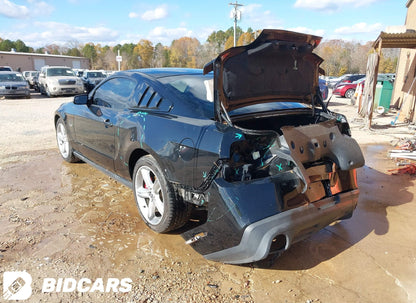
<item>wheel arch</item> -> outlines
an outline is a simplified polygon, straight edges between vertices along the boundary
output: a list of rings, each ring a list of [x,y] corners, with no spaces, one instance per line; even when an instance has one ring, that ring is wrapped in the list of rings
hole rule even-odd
[[[57,123],[60,118],[64,121],[66,120],[65,114],[57,113],[55,113],[54,120],[54,125],[56,130]]]
[[[150,153],[140,148],[136,148],[136,149],[132,151],[130,155],[128,164],[129,170],[129,174],[132,180],[133,180],[133,174],[135,165],[138,160],[144,156],[149,155]]]

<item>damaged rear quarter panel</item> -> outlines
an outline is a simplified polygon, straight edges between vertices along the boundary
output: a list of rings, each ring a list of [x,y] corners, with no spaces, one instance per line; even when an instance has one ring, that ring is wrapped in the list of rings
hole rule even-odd
[[[274,139],[286,141],[291,156],[300,170],[302,176],[289,168],[281,173],[276,173],[270,177],[234,182],[228,182],[221,176],[215,179],[207,193],[207,219],[205,223],[182,234],[185,239],[189,239],[200,233],[205,235],[202,239],[191,244],[195,250],[204,255],[230,248],[238,245],[246,227],[258,221],[291,209],[348,191],[357,189],[355,168],[364,166],[364,159],[356,141],[347,135],[341,133],[336,120],[330,120],[321,123],[295,127],[287,126],[281,128],[283,135]],[[235,128],[227,128],[223,137],[221,155],[230,157],[231,150],[230,146],[241,141],[242,145],[247,138],[243,131]],[[267,148],[276,150],[277,146],[269,144]],[[328,216],[322,224],[327,224]],[[356,206],[352,205],[348,212]],[[248,155],[252,155],[251,148]],[[200,158],[197,163],[202,163]],[[346,217],[351,213],[345,213]],[[205,164],[209,166],[209,161]]]

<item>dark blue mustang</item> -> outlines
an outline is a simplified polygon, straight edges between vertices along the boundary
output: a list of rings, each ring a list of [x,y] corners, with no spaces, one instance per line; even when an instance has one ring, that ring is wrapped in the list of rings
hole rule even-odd
[[[165,232],[185,226],[192,213],[199,212],[199,223],[186,228],[182,235],[188,244],[208,259],[231,263],[245,263],[260,260],[272,253],[281,253],[293,243],[339,219],[350,218],[357,204],[358,194],[355,169],[363,165],[364,161],[359,145],[350,136],[349,126],[344,116],[329,111],[324,104],[318,81],[321,59],[311,51],[319,44],[320,37],[278,30],[266,30],[250,45],[229,49],[205,66],[203,70],[174,68],[133,70],[116,73],[103,81],[87,95],[76,96],[73,102],[62,105],[56,112],[55,121],[58,146],[62,156],[68,163],[81,160],[93,165],[132,189],[141,216],[148,226],[156,232]]]

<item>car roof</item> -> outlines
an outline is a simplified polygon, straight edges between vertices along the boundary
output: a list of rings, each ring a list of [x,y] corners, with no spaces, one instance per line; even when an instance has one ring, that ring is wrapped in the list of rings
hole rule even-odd
[[[16,71],[0,71],[0,74],[16,74],[21,75],[21,73]]]
[[[146,69],[141,69],[129,70],[117,73],[120,74],[127,74],[131,75],[136,74],[143,74],[151,78],[157,79],[170,76],[191,75],[200,75],[204,74],[202,69],[182,68],[144,68]]]

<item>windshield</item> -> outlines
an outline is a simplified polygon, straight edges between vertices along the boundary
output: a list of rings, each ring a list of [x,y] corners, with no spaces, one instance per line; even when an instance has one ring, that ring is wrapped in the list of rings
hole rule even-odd
[[[21,75],[17,74],[0,74],[0,82],[20,82],[25,81]]]
[[[103,73],[101,72],[88,72],[87,75],[88,78],[101,78],[105,77]]]
[[[68,68],[54,68],[52,69],[48,69],[46,74],[48,75],[46,76],[74,76],[74,74],[72,70]]]

